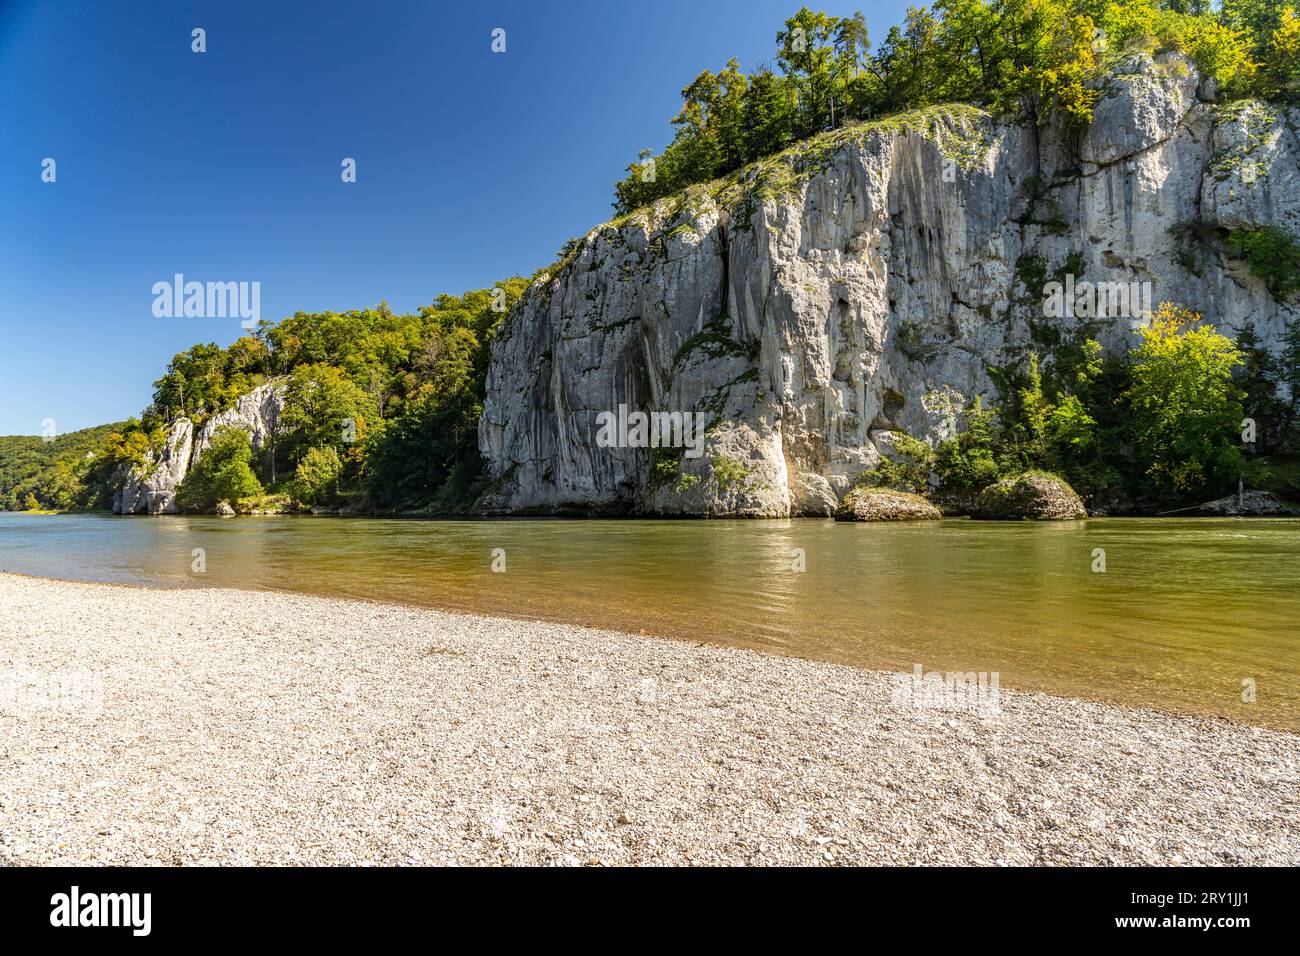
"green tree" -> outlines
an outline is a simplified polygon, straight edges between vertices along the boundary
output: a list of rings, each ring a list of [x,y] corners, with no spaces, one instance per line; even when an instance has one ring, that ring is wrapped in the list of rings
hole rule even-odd
[[[1036,72],[1036,81],[1041,100],[1040,120],[1046,120],[1051,114],[1059,114],[1077,126],[1085,126],[1092,120],[1094,107],[1102,95],[1093,82],[1098,73],[1099,62],[1095,47],[1096,25],[1091,17],[1084,15],[1062,16],[1052,24],[1052,33],[1042,48]]]
[[[212,438],[211,445],[189,472],[178,489],[177,500],[184,509],[190,511],[209,511],[222,501],[233,505],[243,498],[262,494],[263,489],[251,467],[253,454],[248,433],[241,428],[225,427],[217,430]]]
[[[1248,41],[1253,58],[1257,61],[1266,62],[1271,56],[1275,34],[1284,27],[1284,19],[1288,10],[1295,8],[1294,0],[1221,0],[1221,18],[1224,24],[1239,31]]]
[[[733,57],[717,75],[705,70],[682,92],[683,106],[672,122],[677,128],[675,143],[684,158],[678,164],[681,175],[691,182],[707,180],[740,166],[745,157],[744,105],[749,81]]]
[[[343,463],[336,449],[331,446],[310,448],[297,467],[291,487],[291,495],[297,501],[308,506],[333,503],[339,499],[339,481]]]
[[[279,443],[295,466],[310,449],[328,446],[341,446],[354,435],[358,425],[378,418],[376,405],[371,395],[344,374],[342,369],[329,364],[314,363],[293,368],[286,383],[280,423],[283,435]]]
[[[794,139],[794,101],[789,83],[764,66],[750,79],[743,105],[743,123],[746,134],[744,142],[744,161],[749,162],[784,150]]]
[[[185,417],[198,418],[219,408],[224,392],[226,359],[224,351],[214,343],[196,345],[174,356],[163,377],[154,383],[153,405],[164,418]]]
[[[1271,226],[1249,229],[1234,229],[1228,233],[1228,243],[1244,257],[1254,275],[1264,281],[1270,292],[1277,301],[1281,302],[1300,290],[1300,240],[1283,228]]]
[[[893,112],[929,105],[941,99],[947,78],[941,74],[941,22],[925,8],[910,7],[903,27],[890,28],[878,54],[884,73],[882,111]]]
[[[1263,454],[1275,453],[1281,450],[1291,424],[1291,408],[1278,396],[1278,387],[1281,376],[1281,364],[1276,356],[1262,344],[1253,323],[1246,323],[1237,334],[1236,343],[1243,356],[1242,364],[1234,371],[1234,379],[1241,391],[1244,413],[1256,422],[1256,450]]]
[[[943,490],[978,491],[1002,476],[994,454],[996,438],[996,412],[984,408],[982,398],[978,396],[964,412],[967,428],[946,439],[936,448],[935,467]]]
[[[1124,397],[1130,410],[1133,447],[1155,492],[1166,498],[1186,499],[1192,495],[1223,490],[1241,473],[1244,462],[1240,448],[1240,434],[1243,412],[1233,371],[1245,357],[1233,342],[1210,326],[1201,324],[1201,315],[1163,302],[1141,332],[1142,343],[1133,353],[1132,385]]]
[[[1279,97],[1293,100],[1300,96],[1300,14],[1292,7],[1283,11],[1280,15],[1277,29],[1271,34],[1269,45],[1262,58],[1262,75],[1259,87],[1261,94],[1270,97]]]
[[[792,82],[798,103],[798,134],[801,138],[829,128],[835,81],[836,50],[834,42],[839,20],[822,12],[813,12],[805,6],[785,22],[785,28],[777,33],[778,62]]]
[[[405,406],[402,414],[373,433],[367,453],[369,462],[368,483],[373,497],[382,504],[409,507],[427,505],[435,499],[454,472],[462,480],[471,471],[475,476],[480,468],[476,445],[477,423],[482,410],[481,393],[470,384],[475,378],[475,341],[466,329],[454,329],[430,342],[431,362],[421,367],[422,384],[414,399]]]
[[[930,489],[930,475],[935,463],[935,453],[929,444],[900,431],[891,433],[894,457],[883,457],[875,468],[863,474],[859,481],[874,486],[890,488],[915,494],[926,494]]]
[[[1002,31],[1002,16],[997,5],[978,0],[941,0],[933,5],[942,22],[941,47],[943,63],[944,98],[962,100],[974,97],[988,98],[1003,83],[1002,66],[1005,58]]]

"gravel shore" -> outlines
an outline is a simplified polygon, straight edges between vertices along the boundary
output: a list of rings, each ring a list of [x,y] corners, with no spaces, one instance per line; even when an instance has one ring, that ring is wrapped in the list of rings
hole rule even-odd
[[[582,628],[278,593],[209,589],[159,590],[0,577],[0,864],[1294,864],[1300,861],[1300,737],[1288,733],[1001,689],[999,714],[917,708],[897,702],[898,675]]]

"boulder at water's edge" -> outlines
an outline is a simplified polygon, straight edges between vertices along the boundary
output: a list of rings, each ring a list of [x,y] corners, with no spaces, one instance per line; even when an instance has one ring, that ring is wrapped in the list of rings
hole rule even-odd
[[[987,520],[1070,520],[1087,518],[1087,511],[1081,499],[1064,479],[1044,472],[1029,472],[998,481],[984,489],[972,514],[973,518]]]

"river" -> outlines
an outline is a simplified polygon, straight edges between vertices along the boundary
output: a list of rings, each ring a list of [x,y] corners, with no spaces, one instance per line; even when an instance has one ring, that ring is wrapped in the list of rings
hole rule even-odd
[[[1093,519],[1083,522],[845,524],[819,520],[620,521],[534,520],[439,521],[278,517],[189,517],[125,518],[96,515],[0,515],[0,570],[59,578],[171,587],[211,586],[278,589],[578,623],[885,669],[998,672],[1002,686],[1199,714],[1300,731],[1300,521],[1289,519]]]

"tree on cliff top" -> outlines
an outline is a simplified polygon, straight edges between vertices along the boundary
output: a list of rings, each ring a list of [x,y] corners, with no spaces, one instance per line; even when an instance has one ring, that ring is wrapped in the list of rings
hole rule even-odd
[[[694,184],[716,179],[800,140],[849,123],[946,102],[977,103],[1046,120],[1060,114],[1079,126],[1090,121],[1106,69],[1135,50],[1182,52],[1229,94],[1293,95],[1300,75],[1300,20],[1279,0],[1228,0],[1220,12],[1194,0],[939,0],[930,8],[909,7],[903,24],[891,28],[873,54],[862,14],[839,18],[801,7],[776,34],[777,74],[763,66],[748,77],[732,58],[718,74],[705,70],[682,90],[682,107],[672,121],[675,137],[659,157],[644,153],[615,187],[615,208],[621,215]]]

